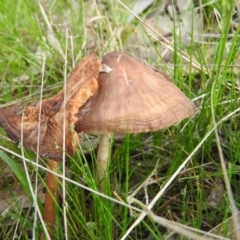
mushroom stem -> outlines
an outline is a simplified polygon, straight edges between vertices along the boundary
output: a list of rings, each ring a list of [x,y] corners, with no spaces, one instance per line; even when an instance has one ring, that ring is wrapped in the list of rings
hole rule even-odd
[[[99,186],[100,184],[100,189],[103,193],[105,189],[105,179],[106,173],[108,169],[108,163],[110,147],[110,143],[112,134],[108,133],[107,133],[100,135],[99,145],[97,155],[97,167],[96,178],[96,182]]]
[[[53,235],[55,228],[55,202],[57,201],[58,197],[58,178],[53,173],[49,172],[48,171],[47,176],[46,183],[47,189],[45,197],[45,201],[44,208],[45,206],[44,213],[44,220],[47,226],[49,233],[51,239],[54,239]],[[52,160],[48,160],[48,169],[56,173],[59,166],[59,162]],[[45,240],[45,235],[46,234],[42,233],[41,240]]]

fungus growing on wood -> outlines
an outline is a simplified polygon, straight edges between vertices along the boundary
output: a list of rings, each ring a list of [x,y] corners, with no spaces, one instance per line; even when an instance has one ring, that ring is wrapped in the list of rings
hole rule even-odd
[[[100,72],[98,78],[98,90],[85,104],[81,106],[77,116],[78,120],[75,127],[76,132],[95,133],[101,134],[97,158],[98,174],[100,181],[103,179],[106,170],[109,148],[109,138],[111,133],[136,133],[157,131],[168,127],[180,121],[193,115],[196,109],[195,104],[184,95],[180,89],[178,89],[166,75],[146,65],[124,53],[120,52],[112,52],[107,54],[103,57],[102,64],[107,71]],[[104,180],[102,186],[104,189]]]

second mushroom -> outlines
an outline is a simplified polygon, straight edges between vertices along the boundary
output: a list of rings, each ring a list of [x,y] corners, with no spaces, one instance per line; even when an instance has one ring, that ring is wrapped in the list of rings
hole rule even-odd
[[[74,154],[80,140],[78,135],[74,130],[74,125],[77,119],[75,115],[78,111],[80,106],[84,104],[98,89],[97,77],[101,68],[101,61],[95,56],[87,56],[73,69],[68,78],[66,86],[66,91],[62,90],[56,95],[49,99],[44,100],[36,104],[30,104],[24,107],[19,104],[0,108],[0,125],[5,129],[8,136],[14,141],[19,142],[27,149],[36,152],[40,155],[48,158],[48,168],[52,171],[56,172],[60,162],[65,158],[65,152],[68,156]],[[55,230],[56,232],[55,221],[55,201],[58,197],[58,181],[54,173],[48,172],[46,184],[47,188],[45,199],[44,219],[48,229],[48,233],[53,240]],[[45,239],[43,234],[41,239]],[[65,140],[63,137],[65,134]]]

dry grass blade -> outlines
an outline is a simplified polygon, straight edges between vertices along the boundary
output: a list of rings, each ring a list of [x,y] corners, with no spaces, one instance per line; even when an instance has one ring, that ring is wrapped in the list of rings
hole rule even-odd
[[[69,178],[63,176],[63,175],[53,171],[43,166],[39,165],[38,168],[46,172],[54,174],[54,175],[60,179],[62,179],[64,178],[67,182],[79,187],[80,188],[86,190],[99,196],[105,199],[112,201],[112,202],[126,207],[130,209],[132,209],[138,212],[143,212],[142,210],[136,207],[130,205],[124,202],[118,200],[100,192],[90,188],[84,185]],[[0,149],[22,160],[32,164],[33,166],[37,166],[37,164],[26,158],[0,145]]]
[[[206,232],[202,232],[204,231],[194,229],[178,223],[170,221],[164,218],[158,216],[153,213],[148,207],[138,200],[133,198],[132,201],[138,204],[142,207],[146,214],[150,216],[153,220],[154,221],[165,227],[190,239],[199,240],[209,240],[216,237],[220,240],[227,240],[227,238],[222,237],[222,238],[213,234],[206,235],[204,236],[196,234],[195,232],[198,232],[202,234]]]
[[[52,47],[53,48],[61,55],[64,60],[66,59],[66,57],[57,38],[54,36],[54,32],[52,28],[52,26],[49,21],[44,9],[40,2],[38,2],[40,10],[48,28],[48,40]]]
[[[174,48],[173,43],[168,40],[168,39],[161,35],[150,26],[139,17],[130,10],[125,4],[118,0],[116,1],[122,6],[137,19],[145,26],[151,30],[152,32],[158,36],[159,36],[159,39],[153,36],[151,36],[153,39],[157,41],[163,45],[168,49],[172,51],[174,51]],[[204,67],[200,64],[194,60],[191,60],[192,62],[193,67],[194,67],[205,72],[205,73],[210,75],[210,73],[208,69]],[[184,59],[189,62],[190,62],[190,59],[189,55],[185,52],[179,49],[176,50],[177,54],[179,54]],[[162,40],[159,40],[160,39]]]

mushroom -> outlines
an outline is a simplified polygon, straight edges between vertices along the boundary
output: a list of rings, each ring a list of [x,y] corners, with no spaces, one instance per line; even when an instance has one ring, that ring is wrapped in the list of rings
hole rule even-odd
[[[98,84],[96,79],[101,68],[101,61],[95,56],[87,56],[73,69],[68,78],[66,86],[66,95],[64,89],[55,96],[34,105],[28,105],[24,107],[17,105],[8,106],[0,109],[0,125],[5,129],[8,136],[13,140],[17,142],[22,141],[22,144],[26,149],[37,152],[37,147],[39,146],[38,151],[40,155],[48,158],[48,168],[53,171],[57,169],[59,162],[63,161],[63,155],[67,152],[67,155],[73,155],[77,145],[80,140],[77,133],[74,130],[74,125],[77,119],[75,115],[78,111],[80,106],[84,104],[97,90]],[[47,175],[47,185],[48,189],[46,193],[45,202],[44,219],[48,227],[51,238],[53,238],[52,233],[54,229],[55,219],[55,210],[53,197],[57,198],[57,183],[55,175],[49,172]],[[65,132],[65,146],[63,146],[63,142],[64,130]],[[65,120],[65,125],[63,124]],[[21,140],[21,135],[23,136]]]
[[[17,142],[22,141],[23,146],[28,149],[37,152],[37,147],[40,155],[44,156],[49,158],[48,165],[54,172],[58,166],[58,162],[62,162],[64,154],[73,155],[77,145],[80,140],[77,133],[81,132],[90,133],[98,133],[102,134],[100,138],[97,160],[98,170],[98,176],[101,181],[101,188],[103,191],[104,185],[104,176],[106,172],[109,148],[109,138],[111,133],[135,133],[157,131],[180,121],[194,114],[196,108],[193,102],[188,99],[171,81],[166,75],[154,69],[147,66],[126,54],[119,52],[113,52],[105,55],[101,64],[97,57],[93,56],[88,56],[83,59],[69,75],[66,88],[66,92],[63,90],[55,96],[35,105],[29,105],[23,108],[22,106],[16,105],[0,108],[0,124],[6,131],[9,137]],[[57,197],[56,190],[56,179],[53,173],[48,173],[47,179],[48,189],[46,195],[44,219],[49,228],[50,236],[53,231],[55,222],[54,202],[51,196]],[[63,146],[63,140],[65,130],[65,146]]]
[[[180,121],[193,115],[196,109],[195,104],[184,95],[172,82],[166,75],[144,64],[124,53],[120,52],[112,52],[107,54],[103,57],[102,64],[109,71],[100,72],[97,80],[99,86],[97,91],[85,104],[81,106],[76,116],[78,119],[75,125],[75,130],[78,132],[101,134],[100,139],[97,157],[97,168],[99,180],[101,181],[101,189],[104,190],[104,177],[106,172],[109,150],[110,134],[115,133],[136,133],[157,131],[168,127]]]

